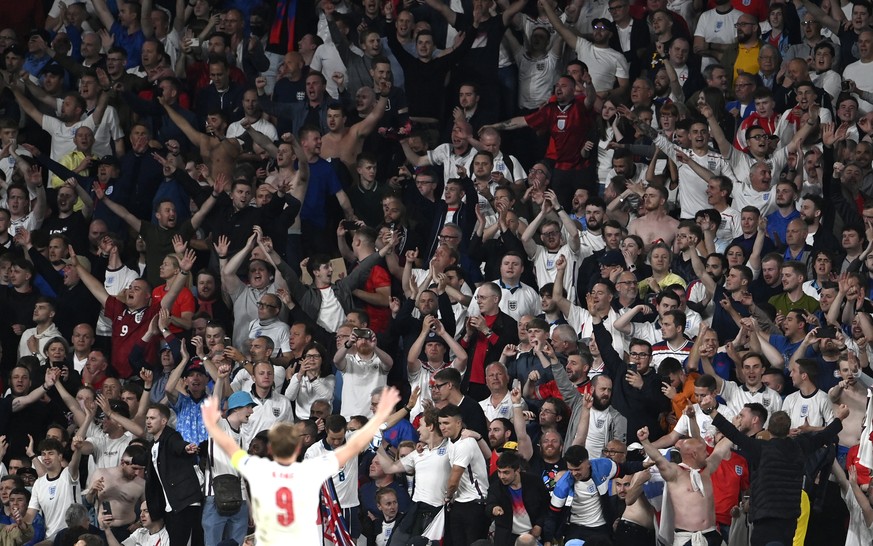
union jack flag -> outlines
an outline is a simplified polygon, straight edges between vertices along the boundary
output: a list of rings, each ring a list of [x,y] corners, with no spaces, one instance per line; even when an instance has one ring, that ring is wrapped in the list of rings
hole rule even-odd
[[[329,477],[322,485],[320,496],[320,506],[318,522],[322,528],[324,545],[349,546],[355,546],[355,542],[352,538],[349,532],[348,527],[343,516],[342,509],[338,501],[335,488],[331,479]]]

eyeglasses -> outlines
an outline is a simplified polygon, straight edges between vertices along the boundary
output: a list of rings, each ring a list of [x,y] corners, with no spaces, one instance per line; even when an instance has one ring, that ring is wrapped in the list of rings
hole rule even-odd
[[[430,390],[438,390],[440,389],[448,383],[446,382],[442,383],[434,383],[429,385]]]
[[[257,308],[262,309],[260,308],[267,308],[278,309],[278,306],[261,302],[257,302],[256,304]]]
[[[315,353],[313,354],[307,354],[303,356],[304,361],[305,360],[309,360],[320,359],[322,358],[320,354],[319,353]]]
[[[648,358],[651,356],[650,353],[640,352],[628,352],[629,356],[633,358]]]
[[[754,140],[771,140],[777,138],[773,135],[763,134],[758,134],[750,136],[747,138]]]
[[[530,176],[531,175],[538,174],[545,176],[548,174],[545,170],[537,168],[534,168],[529,171]]]
[[[439,234],[438,237],[440,240],[447,239],[459,239],[460,237],[456,235],[453,235]]]
[[[608,27],[605,25],[594,25],[592,28],[595,30],[608,30]],[[609,9],[609,11],[614,11],[611,9]]]
[[[811,20],[807,21],[802,21],[801,24],[805,26],[811,25],[815,23],[815,21]]]
[[[619,281],[615,283],[616,285],[627,284],[632,284],[630,285],[636,284],[636,281]]]
[[[735,24],[734,27],[737,28],[748,26],[755,26],[756,24],[757,23],[745,22],[739,22]]]

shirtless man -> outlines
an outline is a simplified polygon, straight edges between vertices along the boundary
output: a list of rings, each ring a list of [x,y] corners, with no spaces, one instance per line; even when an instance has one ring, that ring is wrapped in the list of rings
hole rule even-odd
[[[620,518],[614,522],[614,543],[619,546],[638,544],[655,544],[655,539],[653,522],[654,510],[643,493],[643,485],[652,477],[649,469],[632,475],[626,475],[613,479],[613,486],[617,496],[625,502],[625,508]]]
[[[832,404],[845,404],[850,410],[849,416],[843,420],[843,429],[839,432],[838,459],[840,464],[844,466],[847,453],[851,447],[859,444],[867,405],[867,386],[859,380],[862,374],[858,360],[853,353],[849,352],[849,359],[840,359],[839,366],[840,382],[828,391],[828,396]]]
[[[103,504],[108,501],[113,519],[110,525],[116,537],[123,541],[129,534],[128,527],[138,519],[133,509],[144,499],[145,487],[144,473],[148,458],[148,454],[141,446],[131,445],[126,448],[121,458],[121,465],[113,467],[96,469],[91,479],[89,489],[85,491],[85,498],[98,508],[99,513],[103,514]]]
[[[294,163],[299,158],[305,157],[304,151],[296,137],[290,133],[284,133],[278,145],[273,144],[268,137],[255,129],[249,121],[244,119],[240,122],[254,142],[262,147],[270,155],[275,158],[278,172],[270,175],[266,179],[266,183],[259,188],[258,192],[266,186],[272,194],[281,187],[285,193],[289,193],[296,199],[302,203],[305,199],[309,178],[309,163],[305,161],[298,162],[298,168],[294,169]],[[290,233],[300,233],[300,215],[296,215]]]
[[[357,157],[363,149],[364,140],[377,128],[378,123],[385,113],[388,102],[388,95],[391,88],[391,81],[383,81],[376,83],[380,88],[379,98],[372,110],[365,118],[350,127],[346,126],[347,117],[342,107],[338,104],[329,106],[327,112],[327,124],[329,132],[322,136],[322,157],[329,158],[338,157],[356,177],[356,163]]]
[[[668,198],[668,192],[664,187],[652,185],[646,188],[642,196],[645,215],[631,221],[628,226],[628,233],[637,235],[641,238],[645,246],[645,252],[648,252],[653,243],[660,240],[672,246],[678,227],[678,220],[667,215],[665,205]]]
[[[210,167],[210,174],[214,177],[219,174],[224,174],[229,180],[233,180],[233,173],[236,162],[242,150],[239,141],[234,138],[226,139],[225,135],[228,127],[227,119],[219,112],[207,114],[206,134],[197,130],[182,116],[173,108],[166,103],[163,98],[159,97],[159,101],[172,121],[180,128],[192,144],[198,148],[203,159]]]
[[[676,445],[680,452],[682,462],[678,464],[669,462],[649,440],[649,431],[647,426],[637,431],[637,437],[642,444],[648,457],[655,462],[667,486],[674,516],[673,527],[669,528],[662,525],[661,538],[668,544],[675,546],[686,546],[703,538],[709,546],[721,546],[722,538],[716,528],[714,496],[711,475],[718,467],[723,455],[723,450],[729,449],[730,443],[727,439],[718,445],[711,455],[707,457],[706,444],[698,438],[681,439]]]

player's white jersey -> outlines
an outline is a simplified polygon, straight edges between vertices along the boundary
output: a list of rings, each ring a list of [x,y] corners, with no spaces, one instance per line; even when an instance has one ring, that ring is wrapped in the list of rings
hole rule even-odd
[[[249,481],[258,546],[316,545],[322,543],[322,533],[317,521],[319,514],[319,492],[324,481],[339,470],[339,464],[334,452],[327,452],[320,456],[286,466],[273,461],[249,455],[240,449],[232,458],[233,466]]]

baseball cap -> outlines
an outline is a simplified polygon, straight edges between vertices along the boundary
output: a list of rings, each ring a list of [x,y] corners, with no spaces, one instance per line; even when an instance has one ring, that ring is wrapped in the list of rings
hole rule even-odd
[[[45,66],[41,72],[41,74],[51,74],[59,76],[65,76],[65,71],[59,64],[55,63],[50,63]]]
[[[605,26],[610,32],[615,33],[615,26],[613,22],[608,19],[604,18],[594,18],[591,23],[592,29],[599,24]]]
[[[105,155],[98,159],[97,163],[98,165],[103,164],[115,166],[117,167],[120,166],[119,160],[116,156],[109,154],[110,155]]]
[[[564,546],[583,546],[585,545],[585,541],[581,539],[572,539],[564,543]]]
[[[514,441],[507,441],[501,446],[496,449],[497,452],[510,451],[518,451],[518,443]]]
[[[184,371],[181,377],[186,377],[194,373],[200,373],[204,375],[208,375],[200,359],[195,357],[188,365]]]
[[[444,339],[435,332],[430,330],[427,335],[425,340],[425,344],[430,343],[439,343],[443,345],[443,346],[447,348],[447,345]]]
[[[4,56],[10,53],[14,54],[16,56],[24,58],[26,54],[24,48],[19,44],[13,44],[9,46],[4,50]]]
[[[45,29],[33,28],[28,34],[28,40],[34,36],[38,36],[42,37],[47,44],[51,44],[51,36],[49,32]]]
[[[255,406],[257,405],[250,394],[244,391],[237,391],[228,398],[228,411],[230,411],[241,408]]]
[[[625,260],[620,250],[609,250],[602,255],[599,259],[600,265],[609,266],[625,266]]]

